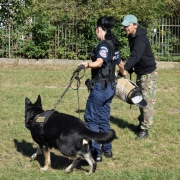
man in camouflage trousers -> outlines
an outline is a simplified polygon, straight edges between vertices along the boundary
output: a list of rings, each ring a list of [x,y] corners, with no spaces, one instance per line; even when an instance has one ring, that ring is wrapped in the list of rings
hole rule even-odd
[[[138,133],[137,137],[135,139],[145,138],[148,137],[148,131],[151,127],[153,122],[153,118],[154,110],[156,89],[157,79],[157,69],[155,59],[153,55],[149,41],[146,35],[147,31],[140,26],[136,17],[135,16],[130,14],[130,15],[125,16],[122,23],[121,23],[124,27],[124,29],[128,35],[128,39],[131,53],[129,58],[125,64],[124,69],[124,73],[123,71],[122,75],[126,76],[127,70],[130,75],[134,71],[137,75],[136,84],[141,88],[144,99],[147,101],[147,106],[142,108],[142,107],[138,108],[140,109],[140,114],[138,118],[139,122],[139,125],[134,127],[132,130]]]
[[[139,119],[141,125],[141,129],[150,129],[153,122],[154,116],[154,108],[156,97],[156,93],[157,75],[157,70],[156,70],[151,73],[146,75],[137,75],[137,77],[136,84],[141,88],[142,92],[142,94],[144,98],[147,102],[148,105],[146,107],[142,108],[140,106],[140,116],[138,117],[138,121]]]

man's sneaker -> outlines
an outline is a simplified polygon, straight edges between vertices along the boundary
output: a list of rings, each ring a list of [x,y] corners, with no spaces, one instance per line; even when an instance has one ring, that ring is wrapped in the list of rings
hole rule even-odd
[[[97,155],[97,156],[98,157],[94,158],[95,162],[102,162],[102,156],[101,155]]]
[[[113,156],[112,151],[104,151],[104,156],[107,158],[111,158]]]
[[[143,139],[148,137],[148,130],[141,130],[135,139],[138,140],[139,139]]]

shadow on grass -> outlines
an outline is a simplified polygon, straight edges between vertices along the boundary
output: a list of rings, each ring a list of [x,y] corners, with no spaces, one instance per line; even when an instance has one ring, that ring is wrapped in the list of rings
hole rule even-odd
[[[30,158],[35,152],[36,152],[37,148],[33,148],[33,143],[28,142],[24,140],[22,141],[21,142],[16,139],[14,139],[14,143],[17,150],[19,152],[24,156],[26,156]],[[58,155],[57,155],[52,152],[51,153],[51,167],[52,169],[56,169],[59,170],[57,169],[65,170],[65,168],[69,166],[72,162],[73,161],[68,158]],[[39,155],[36,160],[37,160],[41,167],[45,166],[44,165],[44,157],[43,155]],[[88,171],[80,167],[76,167],[79,169],[83,170],[84,171]],[[85,165],[88,166],[88,164],[84,164],[84,167]],[[82,166],[83,164],[79,164]]]
[[[122,129],[129,128],[127,129],[132,130],[130,129],[136,126],[136,125],[129,123],[126,121],[122,119],[114,118],[116,117],[111,116],[110,118],[110,122],[116,125],[120,128]],[[79,113],[85,113],[85,110],[79,109],[81,110],[77,110],[74,112]]]
[[[120,128],[123,129],[128,128],[130,131],[133,127],[137,126],[136,125],[129,123],[126,121],[122,119],[118,119],[112,116],[110,118],[110,122],[116,125]]]
[[[85,113],[85,110],[79,109],[74,112],[78,113]]]

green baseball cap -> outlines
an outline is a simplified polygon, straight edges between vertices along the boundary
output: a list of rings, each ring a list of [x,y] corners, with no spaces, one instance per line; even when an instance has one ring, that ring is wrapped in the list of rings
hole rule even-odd
[[[124,18],[122,23],[120,23],[124,26],[128,26],[132,23],[138,23],[138,21],[136,17],[136,16],[129,14],[130,15],[126,15]]]

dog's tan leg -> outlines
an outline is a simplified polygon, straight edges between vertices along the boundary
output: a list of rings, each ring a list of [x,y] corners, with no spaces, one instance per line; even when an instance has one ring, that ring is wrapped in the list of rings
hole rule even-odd
[[[47,170],[50,166],[51,168],[51,162],[50,155],[50,151],[49,147],[45,146],[43,146],[42,151],[44,155],[45,160],[44,165],[44,167],[40,169],[43,170]]]
[[[77,167],[78,165],[78,164],[82,158],[83,157],[78,156],[72,163],[72,164],[69,165],[65,170],[66,173],[69,173],[73,171],[73,169]]]
[[[66,173],[68,173],[72,172],[71,167],[72,169],[73,164],[73,163],[69,165],[65,170]],[[74,161],[73,160],[73,162],[74,162]]]
[[[31,157],[32,160],[35,160],[36,159],[38,155],[42,154],[41,148],[38,148],[36,152],[37,153],[34,153]]]
[[[83,141],[84,150],[85,149],[87,150],[85,152],[87,153],[83,153],[83,156],[86,161],[87,161],[91,168],[90,169],[90,170],[88,174],[92,174],[90,173],[95,172],[96,168],[97,165],[92,156],[89,149],[88,140],[87,142],[84,138]]]
[[[84,153],[84,159],[87,161],[91,168],[90,169],[88,174],[90,174],[94,172],[95,172],[96,168],[97,165],[92,156],[90,153],[86,153],[85,155]]]

